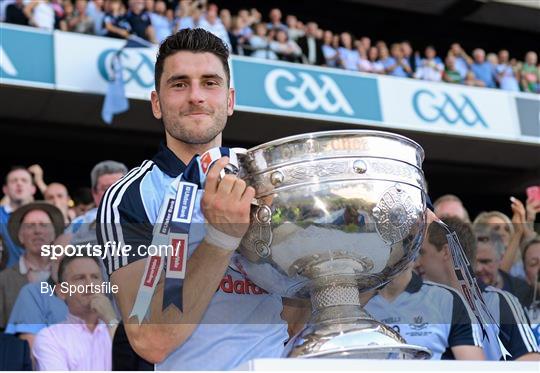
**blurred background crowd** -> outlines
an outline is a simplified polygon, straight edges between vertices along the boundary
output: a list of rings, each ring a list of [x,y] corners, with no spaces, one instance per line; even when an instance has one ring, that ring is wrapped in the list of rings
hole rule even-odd
[[[466,51],[457,40],[446,50],[437,50],[432,46],[419,50],[407,40],[389,44],[383,40],[374,40],[368,35],[358,35],[353,29],[349,32],[337,32],[320,28],[315,20],[304,20],[293,14],[285,14],[278,8],[271,9],[269,14],[262,14],[256,8],[241,9],[235,13],[206,1],[180,0],[3,0],[0,6],[0,21],[16,24],[33,26],[48,30],[54,29],[117,38],[127,38],[133,34],[152,43],[159,43],[172,33],[184,28],[203,28],[222,38],[234,54],[260,58],[332,67],[356,71],[482,87],[497,88],[510,91],[540,92],[540,66],[537,53],[532,50],[521,56],[511,55],[507,49],[488,51],[478,48]]]

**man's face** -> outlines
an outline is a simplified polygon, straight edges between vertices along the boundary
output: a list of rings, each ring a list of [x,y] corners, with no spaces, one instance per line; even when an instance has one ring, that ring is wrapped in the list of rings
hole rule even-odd
[[[511,230],[509,225],[502,219],[495,216],[491,216],[487,221],[488,227],[498,234],[501,238],[505,247],[508,247],[510,241],[511,235]]]
[[[57,183],[51,183],[47,188],[44,194],[44,197],[46,201],[54,205],[64,212],[69,208],[69,200],[70,200],[67,189],[64,185]]]
[[[102,175],[97,179],[97,183],[96,187],[92,191],[92,195],[96,206],[99,206],[100,202],[108,188],[121,179],[124,175],[121,173],[114,173],[112,174],[108,174]]]
[[[235,97],[233,89],[228,87],[228,83],[225,71],[219,58],[211,53],[195,53],[182,51],[167,57],[164,63],[159,92],[152,92],[152,108],[154,116],[163,121],[167,136],[188,144],[208,144],[222,132],[225,127],[228,116],[232,115]]]
[[[487,285],[492,285],[496,283],[500,261],[497,255],[495,248],[494,249],[492,245],[489,241],[487,242],[478,242],[476,257],[475,272],[478,277]]]
[[[102,277],[100,269],[94,260],[87,258],[82,258],[74,260],[68,264],[64,271],[62,280],[66,282],[67,284],[76,286],[83,285],[85,290],[87,285],[100,285],[102,282]],[[69,309],[73,314],[78,315],[85,313],[91,312],[90,304],[94,294],[82,291],[84,292],[76,292],[70,296],[69,294],[58,293],[59,295],[66,303]]]
[[[435,215],[441,218],[444,217],[456,217],[464,221],[468,220],[467,219],[463,205],[458,201],[449,200],[439,203],[435,208]]]
[[[282,16],[281,13],[282,12],[278,9],[272,9],[270,13],[269,17],[272,22],[276,23],[280,21]]]
[[[538,279],[538,274],[540,271],[540,243],[535,243],[530,246],[527,251],[524,260],[524,264],[527,281],[531,286],[534,286],[535,282],[540,282]]]
[[[19,169],[13,171],[8,174],[7,178],[7,182],[3,189],[3,193],[9,197],[11,201],[15,202],[17,204],[26,203],[31,201],[36,191],[36,189],[33,184],[31,174],[27,170]]]
[[[402,46],[393,46],[391,50],[391,53],[394,58],[399,60],[403,57],[403,53],[401,47]]]
[[[55,238],[55,231],[51,220],[49,216],[45,211],[39,210],[32,210],[24,216],[18,235],[19,240],[24,248],[30,253],[36,255],[40,255],[42,245],[48,245],[52,243]]]
[[[420,254],[416,262],[416,271],[425,279],[431,281],[442,283],[445,281],[446,265],[444,250],[438,250],[436,246],[430,243],[427,237],[423,241],[419,254]]]
[[[485,60],[485,52],[480,50],[476,51],[475,50],[474,56],[475,62],[479,63],[483,63]]]

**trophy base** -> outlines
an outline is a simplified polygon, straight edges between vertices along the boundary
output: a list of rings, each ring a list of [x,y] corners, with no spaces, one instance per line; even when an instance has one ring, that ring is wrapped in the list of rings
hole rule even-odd
[[[290,340],[286,348],[286,356],[297,358],[331,358],[372,359],[428,359],[432,356],[430,350],[424,347],[406,344],[403,338],[393,329],[373,319],[369,318],[358,318],[354,320],[339,320],[310,324]]]

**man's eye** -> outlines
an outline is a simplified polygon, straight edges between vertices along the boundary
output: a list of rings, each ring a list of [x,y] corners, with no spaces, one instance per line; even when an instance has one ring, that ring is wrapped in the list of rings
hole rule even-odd
[[[208,86],[217,86],[218,84],[218,82],[214,81],[207,81],[206,84]]]
[[[178,83],[174,83],[173,87],[178,88],[185,88],[187,86],[185,82],[176,82]]]

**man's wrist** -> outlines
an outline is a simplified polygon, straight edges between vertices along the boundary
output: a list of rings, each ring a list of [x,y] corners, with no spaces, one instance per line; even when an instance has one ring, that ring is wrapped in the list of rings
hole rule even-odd
[[[242,237],[237,237],[229,235],[217,229],[208,223],[206,229],[206,234],[204,240],[209,244],[216,247],[226,251],[231,252],[235,250],[240,244]]]

